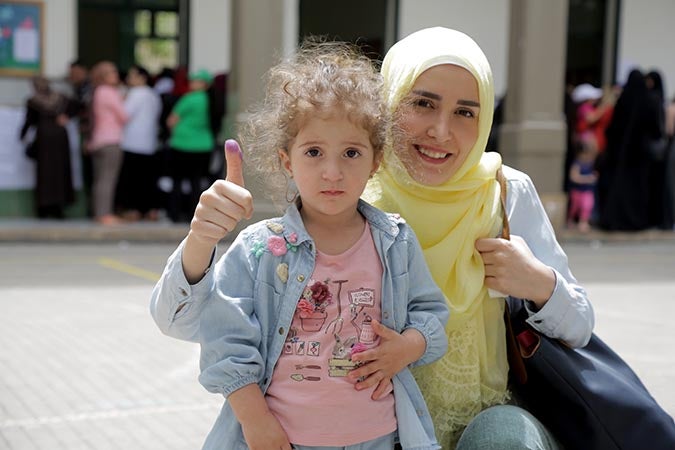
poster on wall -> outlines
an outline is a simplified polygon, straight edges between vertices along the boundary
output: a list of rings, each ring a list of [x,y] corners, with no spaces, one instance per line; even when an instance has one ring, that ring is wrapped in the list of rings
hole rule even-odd
[[[42,68],[43,15],[43,4],[39,1],[8,1],[0,0],[0,75],[9,76],[33,76],[41,73]]]

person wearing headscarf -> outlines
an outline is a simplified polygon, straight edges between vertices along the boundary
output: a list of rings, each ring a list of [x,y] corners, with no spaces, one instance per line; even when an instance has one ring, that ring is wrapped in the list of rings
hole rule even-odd
[[[590,338],[595,318],[585,290],[577,284],[530,178],[523,173],[502,165],[500,154],[485,151],[492,121],[494,90],[490,66],[480,47],[468,36],[458,31],[439,27],[417,31],[391,47],[383,62],[382,72],[389,95],[389,109],[400,117],[401,141],[387,152],[380,170],[373,179],[366,199],[382,209],[400,213],[416,232],[435,280],[445,293],[451,312],[447,330],[449,349],[440,362],[414,372],[433,416],[437,435],[444,448],[453,448],[460,437],[460,448],[473,448],[477,439],[496,443],[495,448],[508,448],[508,442],[521,442],[529,432],[518,426],[514,435],[506,424],[527,423],[541,448],[555,448],[555,441],[539,422],[524,410],[511,406],[486,409],[492,406],[507,403],[510,396],[507,386],[508,368],[503,317],[504,295],[531,301],[525,303],[530,316],[527,322],[546,335],[561,339],[573,346],[584,346]],[[503,213],[500,203],[500,188],[495,176],[501,167],[507,180],[506,213],[511,224],[512,242],[499,239]]]
[[[640,70],[634,69],[630,73],[621,93],[617,100],[612,118],[606,131],[607,139],[606,155],[598,183],[599,227],[611,231],[637,231],[649,228],[649,197],[650,187],[649,176],[651,164],[647,139],[659,136],[659,114],[649,97],[644,75]]]
[[[69,103],[66,97],[52,90],[47,79],[41,76],[36,76],[32,81],[34,93],[26,102],[26,118],[20,132],[21,140],[26,137],[30,129],[34,128],[34,138],[31,144],[35,162],[36,173],[35,200],[38,218],[64,218],[64,207],[74,202],[74,192],[72,180],[69,139],[65,126],[68,120]]]
[[[648,93],[648,100],[650,111],[654,111],[658,118],[658,130],[655,130],[655,135],[649,137],[650,147],[649,194],[649,226],[665,230],[672,230],[674,220],[667,177],[669,150],[669,140],[666,130],[666,99],[665,99],[663,78],[658,70],[652,70],[645,75]]]

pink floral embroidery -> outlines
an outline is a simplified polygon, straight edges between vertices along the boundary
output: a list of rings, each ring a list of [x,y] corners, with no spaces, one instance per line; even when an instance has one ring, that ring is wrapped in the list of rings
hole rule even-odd
[[[297,241],[297,237],[298,239],[297,233],[294,232],[289,235],[289,239],[288,239],[291,244],[295,244]]]
[[[328,288],[327,282],[317,281],[313,283],[310,279],[310,283],[304,289],[302,296],[297,305],[297,309],[300,313],[300,317],[305,318],[309,317],[312,313],[324,313],[328,304],[332,303],[332,295]]]
[[[287,249],[285,239],[280,236],[270,236],[267,243],[267,247],[274,256],[281,256],[287,253]]]
[[[327,284],[317,281],[310,288],[312,294],[312,298],[317,305],[326,302],[330,302],[332,295],[329,290]]]
[[[308,301],[304,299],[301,299],[298,303],[297,308],[300,312],[300,317],[305,318],[309,317],[310,316],[314,313],[314,305]]]

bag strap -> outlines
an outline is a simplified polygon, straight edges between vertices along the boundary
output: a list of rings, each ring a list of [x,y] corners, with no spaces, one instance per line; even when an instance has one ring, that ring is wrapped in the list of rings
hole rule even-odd
[[[507,300],[505,304],[504,319],[506,331],[507,357],[511,374],[516,381],[520,384],[525,384],[527,381],[527,372],[520,349],[513,330],[508,302]],[[506,180],[500,167],[496,174],[496,178],[500,186],[500,198],[502,213],[502,230],[501,237],[510,241],[510,228],[506,210],[506,203],[507,187]]]

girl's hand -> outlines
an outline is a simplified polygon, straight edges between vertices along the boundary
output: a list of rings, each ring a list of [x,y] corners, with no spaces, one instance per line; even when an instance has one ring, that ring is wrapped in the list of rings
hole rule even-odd
[[[272,449],[277,450],[293,450],[285,432],[274,415],[268,412],[257,419],[246,424],[242,424],[242,430],[247,444],[250,450],[268,450]]]
[[[426,349],[426,341],[419,331],[412,328],[407,329],[401,334],[384,326],[378,320],[372,320],[372,329],[380,338],[379,346],[353,355],[351,360],[365,363],[360,367],[349,372],[349,378],[354,381],[364,377],[363,381],[356,382],[355,389],[361,390],[376,386],[371,398],[376,401],[393,390],[391,378],[408,365],[421,357]]]
[[[242,153],[236,141],[228,140],[225,145],[225,154],[227,169],[226,180],[216,180],[207,190],[202,193],[190,226],[190,236],[201,243],[213,246],[221,239],[237,226],[239,221],[252,216],[253,208],[252,197],[249,191],[244,188],[244,182],[242,170]]]
[[[251,193],[244,188],[244,182],[242,170],[242,152],[235,140],[228,140],[225,145],[225,155],[227,167],[226,180],[217,180],[205,191],[201,195],[193,217],[183,251],[182,262],[184,273],[188,282],[194,284],[201,280],[210,261],[214,247],[222,238],[235,228],[239,221],[245,218],[251,218],[253,211],[253,203]]]
[[[552,294],[555,287],[555,275],[552,269],[544,264],[535,257],[524,240],[519,236],[512,235],[510,240],[498,238],[490,238],[478,239],[475,244],[475,248],[480,252],[485,266],[485,283],[487,287],[514,297],[531,300],[540,308],[546,303]]]

